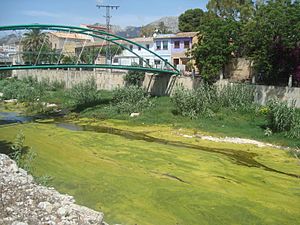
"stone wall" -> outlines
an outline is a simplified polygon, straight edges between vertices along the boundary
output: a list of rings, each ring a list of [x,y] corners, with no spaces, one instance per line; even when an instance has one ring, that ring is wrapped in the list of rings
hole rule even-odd
[[[251,64],[250,60],[248,60],[244,58],[233,58],[230,63],[228,63],[225,67],[225,71],[224,77],[233,81],[243,81],[248,80],[250,79],[252,75]]]
[[[90,71],[62,70],[20,70],[15,72],[18,78],[29,76],[37,77],[38,80],[47,79],[51,81],[58,80],[65,81],[67,88],[69,88],[73,85],[81,82],[91,77],[95,77],[98,89],[108,90],[112,90],[118,87],[122,87],[125,85],[124,78],[127,72],[121,71],[100,70]],[[156,96],[171,95],[177,85],[181,85],[186,88],[191,89],[197,88],[201,81],[200,78],[193,79],[192,77],[180,76],[160,75],[146,74],[143,85],[148,92]],[[296,103],[296,107],[300,108],[300,88],[278,87],[273,86],[255,85],[256,91],[256,101],[260,104],[265,104],[270,99],[276,97],[281,100],[290,102],[295,101]],[[217,83],[219,85],[229,84],[229,80],[223,80]]]
[[[84,81],[93,76],[96,80],[97,86],[99,90],[112,90],[116,88],[125,86],[124,77],[127,72],[121,71],[99,70],[91,71],[81,70],[83,71],[73,70],[18,70],[14,75],[21,79],[28,76],[36,77],[39,81],[47,79],[51,82],[58,80],[59,81],[63,81],[66,83],[66,87],[69,88],[76,84]],[[146,74],[145,79],[143,85],[148,92],[155,96],[170,95],[174,89],[174,87],[178,85],[182,85],[187,88],[191,89],[196,87],[200,83],[200,79],[193,79],[190,77],[180,77],[168,75],[160,75]]]
[[[253,85],[255,88],[255,102],[256,102],[261,105],[265,105],[268,101],[269,100],[276,98],[280,100],[281,101],[286,101],[291,105],[293,101],[295,104],[296,108],[300,108],[300,88],[294,87],[281,87],[277,86],[257,85]],[[222,86],[230,84],[234,84],[235,83],[231,83],[227,80],[221,80],[216,83],[217,85]]]
[[[292,87],[293,88],[285,87],[266,86],[264,85],[255,85],[256,89],[256,93],[255,100],[260,104],[264,105],[268,102],[267,101],[273,98],[277,98],[283,101],[286,101],[291,105],[293,101],[295,101],[296,107],[300,109],[300,88]]]

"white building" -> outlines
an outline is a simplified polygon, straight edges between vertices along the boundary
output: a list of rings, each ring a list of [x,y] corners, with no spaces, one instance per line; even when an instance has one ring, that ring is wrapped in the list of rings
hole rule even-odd
[[[161,57],[164,61],[150,52],[138,46],[132,44],[132,45],[127,42],[121,42],[124,44],[135,53],[141,57],[146,61],[147,61],[150,66],[157,68],[165,68],[165,62],[163,61],[171,62],[171,39],[166,37],[165,35],[159,35],[155,37],[147,37],[133,38],[129,40],[137,43],[148,49]],[[113,65],[131,65],[134,63],[141,64],[141,60],[134,54],[128,50],[124,50],[121,55],[118,55],[113,58]],[[143,66],[147,66],[145,62],[143,62]]]

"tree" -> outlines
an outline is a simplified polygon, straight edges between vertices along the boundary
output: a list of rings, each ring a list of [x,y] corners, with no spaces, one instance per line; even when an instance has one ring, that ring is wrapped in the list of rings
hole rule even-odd
[[[155,26],[149,25],[148,26],[144,26],[141,28],[140,35],[142,37],[149,37],[153,36],[153,33],[154,35],[156,29]]]
[[[201,25],[199,30],[200,32],[198,36],[199,41],[197,45],[195,45],[191,52],[192,55],[200,72],[201,75],[206,82],[212,82],[216,80],[226,64],[235,56],[239,55],[240,47],[240,39],[239,34],[241,30],[241,23],[236,21],[232,19],[224,19],[214,16]]]
[[[158,29],[160,34],[166,34],[170,33],[169,29],[168,28],[163,21],[158,24]]]
[[[39,64],[39,63],[47,61],[47,54],[51,48],[50,44],[49,39],[46,33],[42,33],[39,29],[33,29],[29,32],[24,34],[24,38],[22,42],[23,54],[23,60],[27,63],[32,64],[36,63]]]
[[[208,5],[207,3],[207,8],[209,12],[212,12],[218,16],[224,18],[230,18],[238,20],[245,21],[252,17],[252,16],[254,12],[254,4],[252,0],[209,0]]]
[[[129,85],[141,86],[145,78],[145,72],[139,71],[135,71],[131,70],[133,71],[128,71],[128,72],[124,78],[124,81],[126,82],[126,86],[127,85],[131,86]],[[137,67],[140,66],[136,63],[132,63],[132,66],[135,66]]]
[[[193,32],[199,31],[199,28],[203,21],[205,14],[202,9],[197,8],[195,9],[189,9],[179,16],[179,30],[183,32],[188,32],[195,31]]]
[[[282,83],[287,84],[288,77],[293,74],[296,78],[297,69],[300,65],[300,32],[300,5],[299,1],[285,0],[275,0],[259,6],[253,19],[246,24],[244,31],[244,42],[246,46],[246,53],[251,60],[253,60],[255,69],[261,82],[269,84],[278,84]]]
[[[105,46],[101,48],[85,48],[82,53],[80,58],[81,62],[89,64],[95,64],[95,61],[99,55],[102,56],[106,56],[106,52],[107,46]],[[111,45],[110,48],[111,55],[110,58],[114,57],[115,55],[119,55],[122,53],[123,49],[122,47],[115,45]]]

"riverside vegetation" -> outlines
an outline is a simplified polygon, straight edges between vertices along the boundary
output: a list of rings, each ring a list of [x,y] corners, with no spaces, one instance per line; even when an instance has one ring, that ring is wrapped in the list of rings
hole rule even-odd
[[[205,85],[194,91],[178,88],[172,97],[151,98],[141,87],[133,86],[118,89],[112,92],[97,91],[95,81],[91,79],[66,91],[62,83],[38,82],[33,78],[22,81],[11,79],[0,80],[0,90],[5,98],[18,98],[16,105],[2,104],[3,110],[11,110],[17,107],[31,114],[48,114],[50,119],[16,125],[0,126],[0,141],[1,149],[13,150],[28,146],[36,155],[31,163],[33,175],[37,177],[47,176],[52,178],[48,183],[63,193],[67,193],[74,196],[78,203],[103,212],[109,223],[136,224],[199,224],[237,224],[299,224],[299,170],[298,151],[293,151],[291,155],[285,151],[268,147],[262,148],[245,144],[216,143],[195,138],[188,138],[198,134],[246,137],[296,148],[300,146],[299,136],[299,111],[275,100],[264,106],[258,106],[253,103],[253,91],[251,87],[242,85],[227,86],[222,89]],[[56,119],[51,119],[61,109],[67,109],[68,113],[63,122],[78,125],[78,132],[58,126]],[[57,104],[57,109],[45,109],[45,102]],[[133,118],[128,117],[131,112],[141,112],[140,117]],[[16,91],[9,95],[7,90],[9,85]],[[26,91],[17,88],[27,86]],[[23,99],[18,96],[28,96]]]

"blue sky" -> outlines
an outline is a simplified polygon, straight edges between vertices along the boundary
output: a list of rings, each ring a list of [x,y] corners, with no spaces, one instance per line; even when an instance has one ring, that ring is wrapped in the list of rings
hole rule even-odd
[[[103,17],[105,12],[96,8],[97,3],[108,4],[115,4],[121,6],[117,11],[113,10],[112,24],[123,26],[130,25],[143,25],[165,16],[177,16],[186,10],[192,8],[200,8],[205,9],[208,0],[0,0],[0,25],[22,24],[39,23],[65,24],[72,25],[88,24],[98,22],[105,23],[105,19]]]

